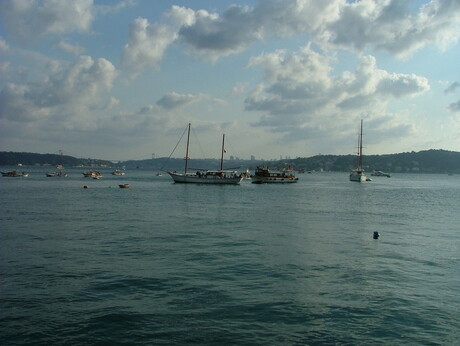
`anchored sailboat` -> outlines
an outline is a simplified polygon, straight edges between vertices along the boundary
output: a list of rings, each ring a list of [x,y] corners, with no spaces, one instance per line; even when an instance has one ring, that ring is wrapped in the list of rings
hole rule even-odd
[[[365,174],[362,165],[362,147],[363,125],[363,120],[361,120],[360,135],[359,133],[358,140],[358,150],[357,163],[356,168],[352,170],[349,177],[350,181],[359,182],[364,182],[368,180],[369,180]]]
[[[222,144],[220,166],[220,170],[199,170],[193,173],[189,172],[188,161],[190,160],[189,155],[191,123],[188,124],[187,140],[185,160],[184,173],[173,172],[169,171],[167,172],[176,183],[184,183],[207,184],[239,184],[244,177],[235,171],[224,170],[223,165],[225,138],[225,134],[223,135]]]

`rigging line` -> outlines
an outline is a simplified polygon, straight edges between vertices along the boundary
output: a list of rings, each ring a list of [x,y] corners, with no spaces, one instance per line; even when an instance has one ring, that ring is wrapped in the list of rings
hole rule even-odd
[[[204,152],[200,142],[197,135],[194,130],[195,129],[191,128],[192,135],[193,135],[200,150],[201,154],[203,158],[206,158],[206,156]]]
[[[177,143],[173,150],[169,156],[166,160],[162,167],[160,169],[162,172],[164,168],[169,161],[171,157],[174,153],[181,141],[188,129],[188,124],[184,131]]]
[[[233,153],[235,154],[231,154],[236,157],[240,157],[239,153],[238,153],[232,145],[231,141],[226,137],[226,143],[224,144],[230,148],[232,153]]]

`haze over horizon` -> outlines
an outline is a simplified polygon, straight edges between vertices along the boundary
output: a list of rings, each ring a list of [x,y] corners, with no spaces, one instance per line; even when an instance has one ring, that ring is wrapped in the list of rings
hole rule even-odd
[[[359,1],[333,0],[196,1],[96,0],[57,1],[53,0],[21,1],[0,1],[0,151],[55,153],[112,160],[136,160],[169,156],[189,121],[200,142],[200,147],[192,147],[191,157],[219,157],[222,133],[226,134],[227,154],[243,158],[309,157],[319,154],[351,154],[355,152],[360,119],[364,120],[364,155],[396,153],[432,149],[460,151],[460,76],[458,71],[460,26],[460,2],[455,0]],[[174,157],[184,156],[179,148]]]

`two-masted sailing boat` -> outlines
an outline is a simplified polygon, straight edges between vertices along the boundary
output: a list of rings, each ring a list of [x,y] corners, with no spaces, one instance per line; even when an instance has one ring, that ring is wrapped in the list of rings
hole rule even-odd
[[[224,145],[225,143],[225,135],[223,135],[222,144],[220,166],[220,170],[204,170],[200,169],[195,172],[189,172],[188,162],[190,158],[189,157],[190,135],[191,124],[189,122],[188,127],[186,150],[184,173],[173,172],[169,171],[167,172],[176,183],[184,183],[207,184],[239,184],[243,178],[243,176],[234,171],[223,170],[223,160],[225,149]]]
[[[361,120],[360,135],[359,133],[358,140],[358,150],[357,163],[356,168],[352,170],[349,177],[350,181],[359,182],[364,182],[369,180],[365,174],[362,165],[362,147],[363,125],[363,120]]]

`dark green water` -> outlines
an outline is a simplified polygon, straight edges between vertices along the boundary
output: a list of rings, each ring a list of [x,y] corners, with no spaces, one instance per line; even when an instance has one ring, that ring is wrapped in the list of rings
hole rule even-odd
[[[44,168],[32,168],[28,178],[0,178],[0,338],[2,344],[67,345],[107,344],[333,344],[337,345],[457,344],[460,336],[460,176],[434,175],[396,175],[391,178],[376,178],[368,184],[349,183],[347,173],[319,173],[299,175],[300,183],[288,185],[255,185],[245,180],[241,186],[176,185],[166,176],[157,178],[152,171],[128,171],[124,177],[114,177],[106,172],[100,181],[84,179],[80,170],[69,170],[69,178],[46,178]],[[130,183],[130,189],[118,189],[119,183]],[[380,233],[378,241],[372,238],[374,230]]]

